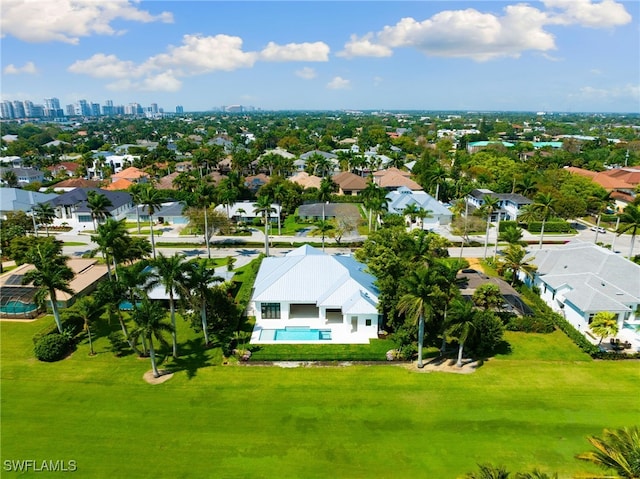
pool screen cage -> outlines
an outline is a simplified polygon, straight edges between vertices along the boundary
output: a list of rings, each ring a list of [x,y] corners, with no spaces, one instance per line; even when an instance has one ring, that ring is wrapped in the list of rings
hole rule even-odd
[[[14,286],[10,287],[4,286],[0,288],[0,317],[7,318],[15,318],[28,319],[35,318],[40,312],[40,308],[35,303],[35,295],[38,289],[31,287],[18,287]]]

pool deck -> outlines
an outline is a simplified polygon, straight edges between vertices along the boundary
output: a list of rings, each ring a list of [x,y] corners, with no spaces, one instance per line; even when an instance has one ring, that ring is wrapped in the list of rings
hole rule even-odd
[[[253,344],[369,344],[370,340],[378,336],[372,337],[367,333],[363,332],[351,332],[351,328],[343,324],[328,323],[323,320],[316,318],[304,318],[306,319],[284,320],[270,319],[257,322],[253,330],[250,343]],[[269,340],[259,339],[263,330],[285,329],[287,327],[307,327],[311,329],[331,330],[331,340]]]

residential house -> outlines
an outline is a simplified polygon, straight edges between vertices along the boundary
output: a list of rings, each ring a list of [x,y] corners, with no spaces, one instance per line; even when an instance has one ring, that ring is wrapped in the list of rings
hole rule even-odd
[[[127,180],[133,183],[142,183],[147,182],[149,178],[149,174],[135,167],[129,167],[117,173],[116,173],[111,176],[111,181],[115,182],[121,179]]]
[[[6,184],[6,181],[4,181],[4,175],[10,171],[14,173],[17,179],[19,185],[25,185],[34,183],[38,182],[42,183],[44,180],[44,174],[42,171],[32,168],[12,168],[0,167],[0,184]]]
[[[573,174],[577,174],[581,176],[589,178],[595,183],[602,187],[610,193],[616,204],[616,209],[621,210],[629,204],[633,202],[637,195],[636,189],[640,184],[640,167],[627,167],[610,169],[600,172],[593,171],[575,167],[565,167],[566,170]]]
[[[503,141],[477,141],[475,142],[469,142],[467,146],[467,150],[469,154],[475,153],[490,146],[497,146],[495,145],[502,146],[508,148],[514,147],[515,145],[514,143]]]
[[[65,176],[72,177],[76,176],[76,173],[81,166],[79,163],[67,161],[65,161],[56,165],[45,168],[49,171],[52,177]]]
[[[312,203],[310,204],[299,205],[298,212],[300,219],[307,220],[333,219],[339,217],[361,218],[359,209],[357,205],[350,203]]]
[[[175,202],[170,202],[162,203],[160,207],[154,211],[153,218],[155,223],[174,225],[185,225],[189,223],[189,219],[183,214],[185,207],[185,203],[173,201]],[[126,220],[133,222],[139,220],[142,222],[148,222],[150,219],[148,207],[144,205],[136,205],[126,213]],[[137,208],[138,213],[135,212]]]
[[[254,201],[244,200],[246,201],[237,202],[229,206],[222,204],[216,206],[214,210],[226,215],[234,221],[239,222],[249,223],[258,218],[263,218],[263,214],[255,211],[256,207],[256,202]],[[272,204],[271,207],[276,211],[270,214],[270,222],[273,223],[277,222],[277,219],[280,212],[280,206],[276,204]]]
[[[282,257],[268,257],[263,260],[257,275],[251,300],[249,313],[257,318],[251,340],[252,343],[267,343],[282,342],[278,337],[279,332],[295,329],[324,331],[315,342],[336,343],[368,343],[371,338],[376,338],[380,325],[380,316],[377,309],[379,291],[375,285],[375,277],[366,272],[366,266],[349,255],[329,255],[315,248],[305,245],[291,251]],[[300,342],[294,339],[285,342]]]
[[[99,188],[101,181],[88,180],[83,178],[69,178],[53,185],[53,190],[58,193],[63,192],[67,192],[77,188]]]
[[[0,218],[5,219],[7,212],[15,212],[19,211],[30,212],[37,204],[46,202],[58,196],[56,193],[43,193],[24,190],[16,188],[2,187],[4,188],[0,188]]]
[[[330,161],[334,166],[334,168],[338,166],[337,154],[332,153],[319,150],[313,150],[304,153],[300,155],[298,159],[294,161],[294,167],[297,171],[301,171],[305,169],[307,161],[314,156],[321,156],[326,159]]]
[[[341,172],[332,176],[332,181],[338,185],[338,195],[356,196],[362,192],[366,188],[367,184],[366,180],[362,177],[351,172]]]
[[[405,187],[415,191],[423,190],[421,186],[410,178],[411,174],[410,172],[401,170],[395,167],[392,167],[387,169],[374,172],[373,175],[373,180],[377,185],[390,191],[395,190],[401,187]]]
[[[266,184],[270,181],[270,177],[263,173],[259,173],[259,174],[246,177],[244,182],[246,187],[255,194],[262,186]]]
[[[418,208],[421,208],[428,212],[428,216],[422,218],[418,218],[419,224],[422,229],[432,229],[440,225],[450,224],[453,215],[451,211],[424,191],[413,191],[406,187],[401,187],[396,190],[388,193],[386,196],[388,203],[388,212],[396,214],[404,215],[404,211],[407,206],[414,205]]]
[[[319,177],[314,175],[310,175],[303,171],[301,171],[288,178],[288,180],[299,185],[304,189],[308,189],[313,188],[319,189],[321,184],[322,179]]]
[[[81,227],[92,226],[92,221],[91,211],[87,203],[88,191],[95,191],[96,193],[105,195],[111,202],[112,206],[107,208],[107,211],[111,217],[119,220],[125,217],[127,212],[133,207],[132,199],[130,194],[122,191],[112,191],[96,188],[77,188],[59,195],[46,202],[53,206],[56,212],[57,219],[54,220],[54,224],[68,223],[72,226]]]
[[[529,204],[533,204],[531,200],[519,194],[509,193],[495,193],[491,190],[487,189],[473,189],[466,198],[466,201],[469,206],[469,214],[480,208],[485,204],[485,197],[488,196],[498,199],[498,209],[492,213],[491,221],[505,220],[516,221],[522,208]]]
[[[616,315],[620,332],[618,337],[632,342],[636,350],[640,351],[640,335],[634,331],[640,323],[640,266],[609,250],[593,244],[580,242],[568,244],[555,249],[543,249],[535,252],[532,262],[537,268],[533,281],[521,274],[522,279],[539,290],[541,298],[554,310],[559,313],[578,330],[593,340],[593,335],[589,330],[589,325],[598,312],[612,312]]]

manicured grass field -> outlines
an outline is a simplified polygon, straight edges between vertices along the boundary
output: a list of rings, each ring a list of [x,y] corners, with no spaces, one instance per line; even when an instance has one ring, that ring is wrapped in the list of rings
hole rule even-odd
[[[460,477],[481,462],[501,463],[513,471],[530,471],[534,466],[568,477],[579,471],[596,470],[572,457],[590,448],[585,436],[602,433],[602,429],[639,423],[640,364],[636,361],[593,361],[578,350],[560,331],[549,335],[506,334],[512,352],[489,360],[473,374],[418,373],[396,365],[334,367],[308,367],[293,369],[259,366],[223,365],[219,349],[201,350],[202,338],[189,330],[187,323],[178,320],[182,357],[174,363],[162,363],[161,368],[178,368],[173,378],[160,385],[149,385],[141,378],[150,368],[149,361],[131,355],[116,359],[109,350],[104,331],[96,331],[96,357],[90,357],[84,343],[67,359],[50,365],[33,360],[32,335],[52,325],[51,317],[31,323],[1,322],[1,460],[76,460],[76,477],[99,478],[426,478],[443,479]],[[45,477],[67,477],[68,473],[50,473]],[[18,477],[18,473],[3,472],[2,477]],[[19,477],[40,477],[39,472]]]

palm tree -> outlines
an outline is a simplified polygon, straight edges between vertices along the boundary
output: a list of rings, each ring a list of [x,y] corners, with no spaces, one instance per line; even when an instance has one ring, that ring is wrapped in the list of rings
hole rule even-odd
[[[259,197],[255,203],[254,212],[258,214],[262,214],[264,218],[265,251],[265,256],[269,257],[269,227],[270,217],[272,213],[276,212],[271,203],[271,199],[266,195]]]
[[[208,224],[208,210],[215,196],[215,191],[212,185],[205,181],[197,186],[194,191],[195,202],[197,206],[201,207],[203,209],[204,219],[204,230],[205,242],[207,250],[207,254],[209,259],[211,258],[210,235]],[[227,204],[227,206],[227,216],[229,213]]]
[[[475,314],[474,306],[472,302],[462,299],[460,299],[453,303],[450,314],[450,318],[451,324],[446,332],[456,338],[458,342],[458,356],[456,364],[457,367],[462,367],[462,361],[464,344],[471,336],[475,328],[474,320]]]
[[[53,221],[56,216],[55,210],[51,204],[47,203],[38,203],[33,209],[33,211],[39,224],[44,224],[46,231],[46,236],[49,237],[49,232],[48,227]]]
[[[538,268],[532,263],[533,257],[525,258],[527,252],[522,246],[515,244],[510,244],[505,250],[503,255],[500,259],[498,270],[500,274],[504,274],[505,270],[511,272],[511,285],[514,285],[518,278],[518,272],[522,271],[530,278],[532,278]]]
[[[139,308],[134,309],[133,317],[137,327],[130,333],[134,341],[141,337],[148,343],[150,358],[154,377],[159,377],[161,373],[157,370],[154,342],[154,337],[162,345],[168,344],[164,338],[163,333],[168,332],[173,332],[173,328],[170,324],[163,321],[166,315],[164,308],[158,303],[152,302],[146,297],[141,303]]]
[[[315,223],[315,229],[312,234],[318,236],[316,235],[321,235],[322,243],[322,251],[326,250],[325,249],[325,238],[328,233],[335,228],[334,224],[330,221],[326,220],[320,220]]]
[[[6,170],[2,176],[2,180],[6,183],[8,187],[12,188],[16,188],[20,185],[19,184],[18,178],[15,172],[11,170]]]
[[[478,472],[468,473],[465,477],[465,479],[508,479],[510,474],[503,466],[494,466],[490,464],[478,464],[479,470]]]
[[[83,321],[83,329],[87,332],[90,349],[90,355],[95,355],[92,342],[91,325],[100,318],[104,311],[104,305],[89,295],[81,298],[75,303],[73,307],[67,310],[68,314],[73,317],[77,317]]]
[[[446,346],[446,330],[449,326],[448,310],[453,301],[460,298],[460,290],[466,283],[466,279],[458,276],[458,273],[470,264],[466,260],[457,258],[453,259],[449,258],[441,258],[432,262],[431,266],[437,268],[440,274],[438,281],[439,286],[442,292],[443,310],[443,316],[441,329],[442,335],[441,355],[445,354]]]
[[[516,473],[515,479],[558,479],[557,472],[551,475],[540,471],[535,468],[532,472],[528,473]]]
[[[539,216],[542,222],[539,246],[541,250],[543,242],[545,224],[554,212],[553,205],[554,207],[555,200],[550,193],[538,193],[534,199],[534,202],[530,206],[531,211]]]
[[[417,213],[418,217],[420,220],[420,228],[424,230],[424,220],[428,218],[432,218],[434,216],[432,215],[433,211],[429,210],[422,207],[419,207]]]
[[[616,231],[616,235],[620,235],[631,231],[631,242],[628,259],[632,259],[633,255],[634,246],[637,233],[640,228],[640,209],[635,204],[629,204],[624,208],[623,213],[619,216],[620,220],[620,224]]]
[[[111,200],[101,193],[99,193],[94,190],[87,191],[87,205],[91,211],[91,215],[95,232],[97,229],[97,224],[111,215],[108,210],[108,208],[113,206]]]
[[[486,218],[486,229],[484,249],[484,254],[483,256],[486,260],[487,254],[488,242],[491,223],[493,213],[499,209],[499,203],[500,201],[498,197],[487,195],[485,195],[483,199],[483,204],[480,209],[482,213]]]
[[[603,339],[610,336],[614,336],[618,333],[619,329],[618,323],[616,319],[616,313],[602,311],[595,314],[592,321],[589,326],[592,332],[600,338],[599,344],[601,344]]]
[[[325,205],[331,201],[332,195],[337,189],[337,185],[329,178],[323,177],[321,181],[320,186],[318,190],[318,201],[322,203],[322,220],[325,220]]]
[[[439,274],[436,269],[421,266],[416,269],[411,271],[405,280],[406,293],[400,299],[398,303],[398,311],[407,315],[407,317],[418,323],[418,368],[423,368],[423,350],[425,323],[431,321],[437,301],[442,294],[442,292],[437,285]]]
[[[404,208],[402,213],[405,217],[409,217],[410,225],[410,229],[412,226],[415,222],[417,218],[419,213],[418,212],[419,208],[418,207],[415,203],[410,203],[412,204],[409,204]]]
[[[373,211],[372,207],[374,202],[379,203],[378,199],[382,197],[386,203],[386,191],[375,183],[372,179],[369,179],[365,188],[362,192],[360,196],[362,197],[363,203],[365,207],[368,211],[368,231],[371,232],[372,222],[372,217]]]
[[[167,257],[159,252],[157,258],[149,263],[152,268],[151,281],[152,285],[160,284],[165,288],[165,292],[169,295],[170,314],[172,329],[172,346],[174,358],[178,356],[177,347],[177,340],[175,314],[175,293],[184,295],[186,287],[186,276],[187,268],[184,262],[185,255],[177,254]]]
[[[59,333],[63,332],[57,301],[57,290],[73,296],[74,292],[69,285],[74,276],[73,271],[66,264],[68,258],[62,255],[62,244],[54,240],[48,240],[33,245],[26,254],[27,262],[34,265],[36,268],[25,273],[22,280],[23,284],[33,283],[38,289],[35,296],[36,304],[43,305],[48,295],[55,321]]]
[[[140,191],[139,201],[142,205],[146,206],[150,221],[150,228],[152,249],[152,253],[154,260],[156,257],[155,243],[153,225],[153,216],[157,210],[162,206],[162,193],[150,184],[144,184]]]
[[[190,299],[194,306],[200,309],[201,320],[201,324],[205,341],[205,346],[209,345],[207,314],[207,304],[212,295],[211,287],[213,283],[220,282],[224,279],[215,275],[215,271],[207,266],[206,262],[196,260],[186,263],[187,272],[186,270],[187,278],[185,283],[190,295]]]
[[[133,202],[136,210],[136,216],[137,230],[138,234],[141,234],[140,213],[139,209],[140,199],[140,193],[142,185],[141,183],[134,183],[129,187],[128,191],[131,196]]]
[[[112,218],[108,218],[104,223],[98,225],[97,230],[97,234],[91,236],[91,240],[97,244],[99,249],[103,254],[107,265],[108,275],[111,280],[112,276],[111,266],[113,262],[114,273],[117,279],[117,261],[116,259],[118,255],[117,250],[124,247],[129,234],[126,228],[125,220],[116,220]]]
[[[286,197],[287,191],[283,182],[279,182],[272,188],[272,196],[274,200],[278,206],[278,235],[281,236],[281,228],[282,206],[283,201]]]
[[[605,476],[612,477],[634,479],[640,478],[640,429],[637,425],[614,430],[605,429],[601,438],[594,436],[588,437],[588,440],[596,450],[578,454],[576,458],[582,460],[587,461],[600,466],[605,469],[614,469],[616,476]],[[595,478],[604,476],[583,476]]]
[[[597,241],[600,230],[601,218],[603,213],[616,204],[614,200],[611,196],[611,191],[602,190],[601,194],[596,194],[593,198],[597,201],[596,208],[597,219],[596,224],[596,228],[594,240],[594,244],[597,244]]]
[[[136,351],[135,345],[131,339],[121,310],[120,309],[120,304],[123,298],[126,294],[126,289],[122,282],[118,281],[103,281],[98,284],[97,289],[95,294],[98,301],[105,306],[110,319],[117,316],[124,338],[128,343],[132,350]]]
[[[503,231],[499,233],[499,240],[506,242],[510,245],[517,245],[524,246],[526,243],[522,241],[523,233],[522,229],[514,225],[508,225]]]

